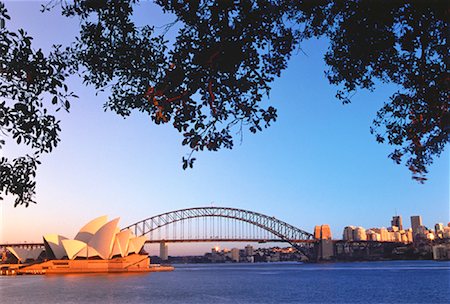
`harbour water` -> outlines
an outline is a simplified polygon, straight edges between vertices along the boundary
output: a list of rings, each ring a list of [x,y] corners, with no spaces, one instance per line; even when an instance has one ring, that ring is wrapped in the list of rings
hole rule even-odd
[[[176,265],[175,271],[167,273],[75,275],[16,276],[0,277],[0,295],[1,303],[179,303],[450,303],[450,262],[418,261],[387,261],[383,262],[365,262],[318,264],[283,263],[233,264],[198,264]]]

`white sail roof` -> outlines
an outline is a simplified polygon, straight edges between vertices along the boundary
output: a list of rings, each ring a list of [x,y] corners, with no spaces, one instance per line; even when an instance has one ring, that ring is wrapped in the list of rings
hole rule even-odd
[[[135,252],[135,248],[133,242],[132,243],[130,238],[130,241],[128,245],[127,254],[125,255],[127,255],[131,254]]]
[[[25,261],[30,259],[32,260],[36,260],[42,252],[44,250],[41,248],[36,248],[30,249],[22,248],[15,246],[13,247],[7,247],[7,250],[11,252],[19,261],[20,262],[25,262]]]
[[[88,244],[89,246],[94,248],[99,254],[102,259],[108,259],[113,248],[115,233],[118,222],[120,218],[116,218],[107,223],[100,228],[94,235],[91,239]]]
[[[81,241],[77,240],[62,240],[62,243],[65,250],[68,258],[70,259],[74,259],[76,257],[79,252],[87,246],[87,244]]]
[[[60,235],[54,234],[49,234],[44,236],[44,240],[47,242],[51,249],[56,259],[62,259],[66,254],[66,253],[61,241],[68,239],[65,237]]]
[[[95,248],[88,246],[86,246],[80,251],[76,254],[76,257],[80,257],[87,258],[100,256],[100,255]]]
[[[113,248],[110,254],[110,257],[108,258],[111,258],[117,255],[121,255],[123,258],[123,255],[121,253],[120,246],[118,242],[117,236],[116,234],[116,238],[114,240]]]
[[[44,250],[43,248],[34,248],[30,250],[28,250],[28,254],[27,258],[29,259],[36,260],[38,259],[40,255]]]
[[[74,239],[88,243],[92,237],[103,225],[107,223],[107,216],[105,215],[106,216],[101,216],[92,220],[82,227],[77,234]]]
[[[131,230],[120,231],[118,227],[119,217],[108,222],[106,216],[101,216],[91,221],[81,228],[73,241],[59,235],[51,234],[44,236],[44,240],[54,255],[56,259],[62,259],[65,255],[70,259],[74,259],[78,257],[84,258],[95,257],[99,257],[103,259],[109,259],[115,256],[119,255],[123,257],[127,256],[128,254],[139,253],[144,245],[146,240],[145,236],[139,237],[135,237]],[[26,259],[26,253],[19,250],[15,254],[23,259]],[[40,252],[34,252],[33,256],[39,256]]]
[[[144,236],[139,236],[141,237],[137,237],[130,239],[130,244],[132,244],[133,245],[134,253],[138,254],[141,250],[145,243],[146,239],[146,237]]]
[[[26,260],[27,252],[28,251],[24,248],[14,247],[7,247],[7,249],[20,261],[18,262],[22,262]]]
[[[127,229],[127,230],[122,231],[117,234],[116,235],[116,239],[118,243],[120,249],[120,253],[122,257],[126,256],[128,253],[129,240],[130,240],[132,234],[131,231]]]

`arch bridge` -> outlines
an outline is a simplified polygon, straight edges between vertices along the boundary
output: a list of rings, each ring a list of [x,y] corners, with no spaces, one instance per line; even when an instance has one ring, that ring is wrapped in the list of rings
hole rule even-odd
[[[157,243],[196,242],[225,242],[229,241],[234,242],[284,242],[288,243],[301,252],[306,255],[308,250],[314,242],[314,238],[312,234],[271,216],[264,215],[264,214],[242,209],[223,207],[196,207],[167,212],[137,222],[122,229],[131,229],[138,236],[149,236],[147,243]]]

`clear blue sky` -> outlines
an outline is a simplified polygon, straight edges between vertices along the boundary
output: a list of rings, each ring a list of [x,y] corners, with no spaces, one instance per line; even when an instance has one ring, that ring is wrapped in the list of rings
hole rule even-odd
[[[39,241],[43,234],[55,232],[72,237],[82,225],[90,219],[104,214],[121,217],[121,225],[126,225],[153,215],[181,208],[210,205],[235,207],[252,210],[274,216],[307,231],[312,231],[315,224],[329,223],[334,237],[340,238],[346,225],[360,225],[367,228],[389,226],[391,218],[396,212],[404,217],[404,223],[408,228],[410,215],[422,215],[424,224],[430,227],[437,222],[449,222],[449,148],[430,168],[429,180],[423,185],[413,181],[407,167],[395,165],[387,156],[393,148],[376,142],[368,130],[376,112],[396,87],[380,85],[375,92],[359,91],[353,98],[353,104],[343,106],[334,97],[337,88],[328,84],[324,74],[323,54],[327,46],[326,41],[312,40],[302,46],[306,55],[300,52],[292,58],[288,68],[274,84],[269,102],[278,109],[278,120],[272,127],[256,135],[246,132],[241,145],[237,139],[235,149],[196,154],[197,161],[193,170],[182,171],[180,158],[189,151],[181,146],[181,136],[170,126],[154,126],[149,118],[137,112],[125,120],[111,112],[104,112],[101,107],[106,95],[95,96],[93,88],[83,87],[77,79],[70,80],[71,88],[81,97],[72,104],[71,114],[61,114],[62,126],[61,143],[53,153],[46,156],[38,170],[37,185],[37,205],[13,208],[13,198],[8,198],[1,203],[0,242]],[[33,36],[35,45],[47,49],[53,43],[67,44],[77,34],[77,21],[64,18],[55,13],[39,13],[39,2],[6,2],[12,18],[11,28],[22,27]],[[138,21],[151,20],[157,25],[162,25],[173,18],[163,16],[150,2],[144,2],[137,17]],[[18,147],[9,146],[4,152],[7,156],[17,153]]]

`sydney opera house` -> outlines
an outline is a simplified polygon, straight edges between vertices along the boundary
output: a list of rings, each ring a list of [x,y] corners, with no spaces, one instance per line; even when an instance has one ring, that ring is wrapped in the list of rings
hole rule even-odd
[[[137,237],[129,230],[120,230],[118,227],[119,218],[108,221],[106,216],[101,216],[91,221],[82,227],[73,239],[69,239],[63,236],[55,234],[50,234],[43,237],[44,245],[45,249],[41,248],[28,250],[23,248],[13,247],[7,247],[8,251],[16,257],[19,263],[32,261],[30,265],[21,268],[21,273],[72,273],[95,272],[133,272],[150,271],[150,259],[144,251],[142,250],[146,240],[145,236]],[[44,257],[43,262],[36,262],[39,257]]]

